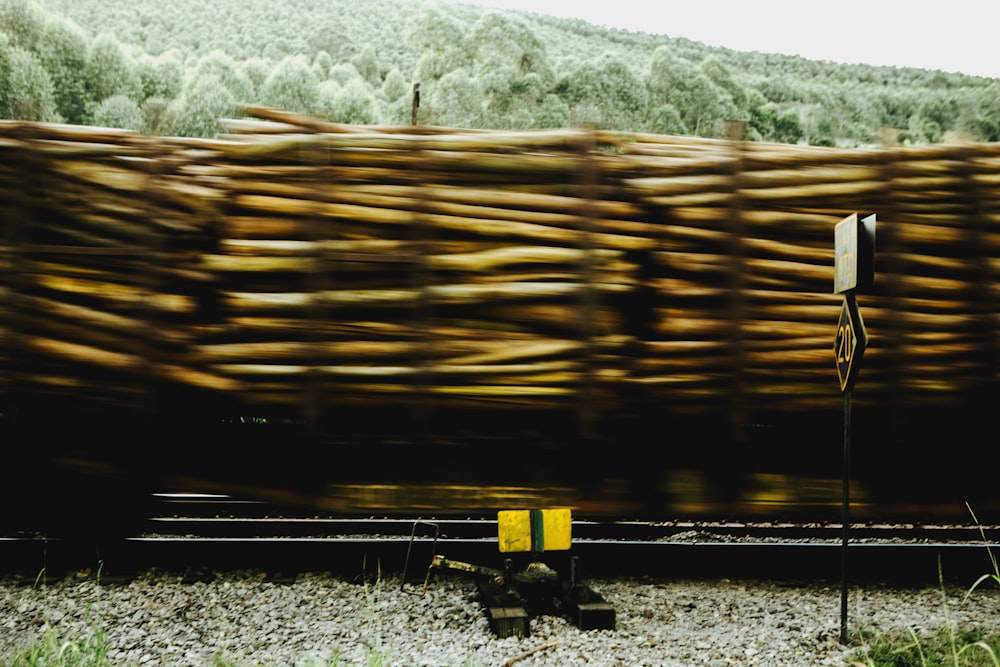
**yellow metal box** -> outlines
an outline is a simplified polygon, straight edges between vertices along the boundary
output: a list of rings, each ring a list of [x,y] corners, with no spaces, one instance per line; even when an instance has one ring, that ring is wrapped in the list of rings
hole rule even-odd
[[[571,542],[571,512],[569,508],[559,509],[527,510],[507,510],[498,512],[498,527],[499,547],[500,553],[521,552],[535,552],[569,550]]]

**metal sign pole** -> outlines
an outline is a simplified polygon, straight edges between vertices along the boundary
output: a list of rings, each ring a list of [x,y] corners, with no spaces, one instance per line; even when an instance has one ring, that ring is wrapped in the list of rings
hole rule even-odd
[[[847,389],[844,393],[844,436],[842,492],[843,496],[842,515],[842,560],[841,597],[841,621],[840,640],[843,645],[848,643],[848,551],[850,520],[850,469],[851,447],[851,401],[852,391]]]
[[[834,343],[839,380],[844,397],[844,443],[843,447],[841,621],[840,640],[843,645],[848,642],[848,554],[850,519],[851,397],[868,339],[863,320],[857,306],[855,292],[871,288],[874,280],[876,214],[860,215],[856,213],[848,216],[835,226],[834,293],[845,295]]]

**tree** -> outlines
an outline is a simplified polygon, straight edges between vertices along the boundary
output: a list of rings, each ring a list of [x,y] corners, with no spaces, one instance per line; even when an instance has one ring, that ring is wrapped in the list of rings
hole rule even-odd
[[[142,86],[142,100],[153,98],[164,98],[171,99],[176,97],[180,94],[183,87],[184,75],[184,67],[177,52],[172,50],[156,56],[150,56],[144,53],[137,61],[137,69]]]
[[[509,14],[490,11],[483,15],[474,25],[468,40],[470,49],[475,65],[476,75],[509,67],[519,77],[533,73],[539,75],[547,85],[552,78],[544,43],[524,20]]]
[[[774,123],[777,116],[777,105],[768,101],[758,89],[750,89],[747,93],[747,123],[745,129],[745,135],[748,140],[755,141],[767,140],[773,131]]]
[[[175,106],[171,107],[171,100],[153,97],[144,101],[141,108],[142,118],[142,124],[141,131],[145,134],[154,136],[158,135],[165,136],[179,133],[178,126],[178,120],[174,115],[179,109]]]
[[[424,4],[407,24],[403,38],[418,55],[416,70],[416,80],[423,82],[435,81],[451,71],[472,66],[472,59],[467,47],[465,28],[436,5]]]
[[[975,132],[980,141],[1000,141],[1000,81],[995,80],[977,92],[972,108],[969,113],[969,117],[966,121],[967,128]]]
[[[498,128],[523,129],[534,126],[534,112],[552,88],[553,76],[544,44],[528,23],[513,15],[496,12],[487,12],[475,24],[468,38],[468,48],[475,64],[469,74],[477,81],[483,95],[480,125]]]
[[[253,83],[238,62],[226,53],[220,50],[214,50],[198,60],[196,65],[187,74],[187,78],[191,81],[197,81],[210,77],[215,77],[218,81],[233,97],[237,101],[242,104],[250,103],[255,97],[255,91]]]
[[[334,63],[348,59],[357,49],[352,38],[352,31],[343,18],[333,13],[332,18],[319,22],[314,29],[305,39],[311,53],[327,52]]]
[[[610,129],[629,131],[643,129],[646,125],[648,98],[641,79],[616,57],[607,54],[600,58],[586,61],[563,77],[554,90],[569,106],[571,113],[571,122],[593,122]]]
[[[806,125],[804,136],[809,144],[815,146],[835,146],[837,141],[836,118],[830,110],[818,105],[806,113]]]
[[[57,112],[53,85],[48,73],[35,56],[24,48],[16,46],[7,49],[6,55],[7,81],[5,88],[5,106],[10,118],[22,120],[51,122],[63,120]]]
[[[803,138],[804,134],[798,114],[790,110],[775,118],[772,137],[774,141],[789,144],[796,144]]]
[[[254,100],[259,99],[261,91],[273,67],[272,63],[268,59],[257,57],[253,57],[239,63],[237,68],[240,76],[250,83],[251,92],[247,96],[246,100]]]
[[[654,109],[651,117],[649,130],[654,133],[683,135],[688,133],[689,131],[683,120],[679,111],[672,104],[666,103],[661,105]]]
[[[647,74],[647,83],[650,104],[655,107],[669,103],[678,96],[676,90],[685,88],[685,82],[694,78],[697,73],[696,68],[688,61],[681,58],[667,45],[663,45],[656,48],[651,58]]]
[[[952,95],[946,96],[939,93],[924,100],[918,110],[918,115],[923,123],[936,125],[941,133],[953,128],[959,115],[958,102]]]
[[[93,41],[85,70],[85,79],[90,105],[92,109],[105,99],[117,95],[123,95],[134,99],[141,99],[141,82],[136,69],[115,36],[108,33],[102,33]]]
[[[144,118],[138,104],[127,96],[117,95],[106,99],[94,110],[93,121],[94,125],[139,131],[143,126]]]
[[[729,68],[725,66],[717,55],[712,54],[704,58],[699,65],[699,69],[716,85],[728,93],[737,109],[743,110],[747,108],[748,101],[747,92],[735,81]]]
[[[539,106],[535,110],[533,127],[540,129],[551,129],[564,128],[568,126],[570,122],[570,107],[558,95],[551,93],[546,95]]]
[[[336,81],[339,85],[343,85],[352,80],[357,79],[363,79],[355,66],[351,63],[341,63],[331,68],[328,77],[331,80]]]
[[[77,124],[85,122],[87,111],[87,91],[83,74],[88,62],[88,38],[81,28],[74,23],[60,16],[51,15],[46,17],[37,41],[37,57],[48,73],[52,81],[57,110],[66,122]]]
[[[375,124],[381,122],[378,102],[372,89],[360,78],[355,78],[338,87],[332,97],[330,108],[325,112],[325,117],[331,121],[352,124]]]
[[[329,53],[325,51],[320,51],[315,57],[313,61],[313,68],[317,76],[321,80],[325,80],[328,76],[330,69],[333,67],[334,63]]]
[[[399,99],[411,92],[411,86],[409,86],[398,68],[393,68],[386,76],[382,84],[382,93],[386,99],[391,102]]]
[[[316,113],[321,116],[328,119],[332,119],[336,103],[336,98],[341,86],[338,82],[331,80],[324,80],[317,87]]]
[[[804,138],[805,134],[798,113],[790,109],[780,114],[778,105],[768,102],[762,104],[756,103],[751,107],[749,125],[753,134],[766,141],[772,141],[782,143],[795,144]],[[818,133],[832,140],[833,128],[826,125],[816,127]]]
[[[9,105],[10,97],[10,54],[12,46],[8,37],[5,32],[0,32],[0,118],[11,118]]]
[[[215,136],[219,129],[219,119],[233,116],[237,107],[236,98],[215,74],[206,74],[187,85],[181,96],[169,106],[167,113],[177,121],[173,129],[182,136],[205,137]]]
[[[364,80],[370,85],[378,85],[382,82],[381,71],[381,67],[379,63],[375,48],[372,44],[368,43],[350,60]]]
[[[919,113],[915,113],[911,118],[907,128],[902,134],[905,143],[919,145],[939,142],[943,137],[943,129],[936,121],[924,116]]]
[[[263,103],[279,108],[299,112],[310,112],[315,109],[318,101],[318,89],[319,81],[309,63],[303,56],[287,56],[274,68],[262,87],[260,96]]]
[[[471,77],[465,69],[460,68],[447,74],[431,86],[426,89],[425,102],[422,106],[428,114],[429,122],[433,124],[456,127],[482,127],[484,96],[483,89],[476,80]]]
[[[654,51],[647,76],[650,103],[656,109],[668,103],[678,110],[684,125],[692,133],[703,136],[718,136],[722,134],[724,121],[737,116],[737,108],[731,95],[716,83],[705,73],[705,69],[721,77],[720,63],[709,61],[704,69],[695,68],[690,62],[678,57],[668,46],[660,46]]]
[[[43,31],[46,16],[34,0],[3,0],[0,4],[0,25],[8,37],[11,46],[19,47],[28,51],[37,51],[38,43]]]

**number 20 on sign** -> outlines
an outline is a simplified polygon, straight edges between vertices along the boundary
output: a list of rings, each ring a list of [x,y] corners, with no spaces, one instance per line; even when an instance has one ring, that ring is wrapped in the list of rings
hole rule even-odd
[[[851,390],[857,377],[861,362],[868,340],[863,321],[853,293],[847,293],[844,299],[833,347],[835,352],[839,379],[842,392]]]

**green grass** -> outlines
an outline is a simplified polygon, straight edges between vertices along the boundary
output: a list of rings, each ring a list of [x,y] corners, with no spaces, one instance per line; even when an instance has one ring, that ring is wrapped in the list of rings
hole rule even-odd
[[[47,628],[41,640],[24,646],[7,655],[0,654],[0,667],[119,667],[119,663],[108,660],[108,645],[106,637],[102,630],[95,628],[92,635],[80,635],[64,639],[54,628]],[[212,667],[271,667],[266,664],[248,663],[240,658],[222,653],[213,657],[208,664]],[[327,661],[309,661],[305,663],[309,667],[341,667],[340,658],[335,656]],[[380,653],[373,652],[367,659],[365,664],[371,667],[389,667]]]
[[[1000,667],[1000,634],[987,634],[981,629],[960,629],[946,615],[947,621],[944,627],[931,636],[922,636],[912,627],[904,634],[875,637],[870,633],[860,632],[858,637],[863,647],[855,652],[853,665],[859,667]],[[982,584],[991,581],[1000,585],[1000,567],[982,526],[971,507],[966,503],[967,508],[977,525],[993,570],[984,574],[975,581],[966,593],[966,599]],[[943,607],[947,613],[947,598],[944,590],[942,569],[939,556],[938,571]]]
[[[107,658],[108,645],[104,631],[95,627],[92,634],[64,637],[54,628],[46,627],[44,634],[40,640],[17,649],[7,657],[0,656],[0,667],[102,667],[111,665]]]
[[[108,659],[110,648],[106,632],[98,623],[88,624],[85,629],[66,634],[46,623],[40,639],[26,641],[21,645],[10,647],[0,646],[0,667],[119,667],[120,663]],[[390,667],[391,663],[382,641],[382,625],[377,610],[381,586],[381,568],[374,583],[364,582],[369,607],[368,632],[367,644],[370,651],[363,664],[367,667]],[[234,656],[222,651],[211,658],[207,664],[213,667],[273,667],[266,663],[250,663],[238,656]],[[306,660],[303,664],[307,667],[342,667],[339,653],[327,660]],[[46,594],[46,571],[44,567],[35,578],[33,588]],[[96,582],[100,584],[103,562],[96,572]]]
[[[948,626],[929,637],[921,637],[912,629],[906,634],[884,636],[871,641],[866,640],[866,647],[857,653],[853,665],[869,667],[997,667],[997,657],[1000,653],[1000,635],[986,636],[981,629],[963,630]]]

